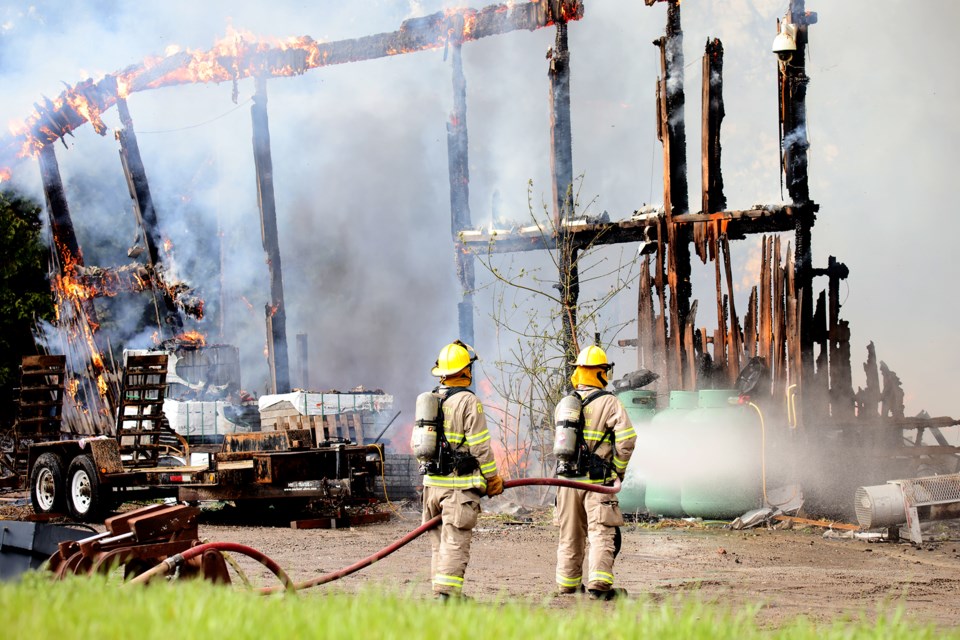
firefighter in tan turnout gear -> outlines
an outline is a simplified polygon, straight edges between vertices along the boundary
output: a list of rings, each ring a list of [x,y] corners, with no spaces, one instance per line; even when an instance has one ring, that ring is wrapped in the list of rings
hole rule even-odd
[[[556,411],[557,433],[554,450],[558,458],[557,475],[588,483],[611,485],[616,478],[623,478],[636,442],[636,434],[626,410],[616,396],[604,390],[611,365],[601,347],[588,346],[579,353],[571,380],[574,391],[559,403]],[[624,522],[616,495],[560,487],[557,496],[557,519],[560,529],[556,575],[559,594],[569,594],[582,591],[585,585],[591,599],[608,600],[627,592],[614,588],[614,556],[618,546],[619,528]],[[589,544],[588,574],[583,576],[583,563],[588,540]]]
[[[431,573],[435,598],[461,597],[473,531],[481,510],[480,500],[484,495],[493,496],[502,493],[503,485],[492,450],[482,404],[469,387],[472,381],[472,364],[477,358],[472,348],[458,340],[443,347],[431,374],[440,378],[440,387],[418,396],[412,447],[419,461],[424,484],[422,523],[441,515],[441,526],[430,531],[432,550]]]

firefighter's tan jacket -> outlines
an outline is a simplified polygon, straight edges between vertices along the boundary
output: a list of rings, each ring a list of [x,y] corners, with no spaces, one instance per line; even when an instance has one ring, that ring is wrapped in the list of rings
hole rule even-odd
[[[486,479],[498,474],[497,466],[491,446],[490,437],[482,405],[476,395],[468,389],[448,396],[455,388],[441,386],[439,392],[446,398],[443,403],[443,427],[446,438],[453,450],[472,454],[477,460],[480,468],[467,475],[459,477],[455,471],[448,475],[425,475],[423,481],[424,486],[429,486],[456,489],[475,489],[485,494],[487,484]]]
[[[583,408],[584,426],[583,434],[587,447],[609,464],[610,470],[606,478],[593,480],[588,477],[570,478],[589,483],[610,483],[616,477],[623,477],[636,443],[636,432],[624,407],[617,397],[611,394],[605,394],[592,401]],[[580,384],[575,390],[583,401],[600,389]]]

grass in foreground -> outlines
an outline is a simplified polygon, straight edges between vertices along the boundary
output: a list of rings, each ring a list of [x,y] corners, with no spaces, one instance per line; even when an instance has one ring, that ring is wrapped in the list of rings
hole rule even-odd
[[[874,622],[852,621],[820,626],[799,618],[777,629],[763,629],[755,622],[753,610],[727,611],[691,599],[659,606],[639,599],[608,603],[584,602],[576,609],[558,610],[527,603],[506,602],[499,604],[467,602],[445,605],[406,594],[369,589],[357,595],[317,589],[292,596],[278,595],[267,597],[198,581],[131,587],[96,579],[76,579],[54,583],[42,574],[28,574],[20,583],[0,584],[3,638],[14,640],[71,639],[76,638],[157,640],[299,638],[349,638],[457,640],[472,638],[495,640],[546,638],[598,639],[653,638],[659,640],[712,638],[725,639],[782,638],[791,640],[833,638],[848,640],[881,638],[918,640],[960,636],[902,620],[899,610]]]

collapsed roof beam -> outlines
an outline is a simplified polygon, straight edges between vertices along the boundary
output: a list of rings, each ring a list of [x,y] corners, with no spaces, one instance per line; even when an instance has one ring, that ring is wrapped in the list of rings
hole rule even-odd
[[[54,100],[47,99],[27,118],[20,133],[0,140],[0,166],[19,156],[35,154],[43,144],[56,141],[88,121],[102,134],[106,131],[99,115],[113,106],[119,98],[135,92],[182,84],[233,82],[250,77],[281,77],[299,75],[311,69],[447,47],[450,41],[467,42],[520,30],[535,30],[553,25],[560,21],[579,20],[584,14],[581,0],[534,0],[513,5],[499,4],[477,9],[463,8],[444,11],[404,21],[398,30],[354,39],[322,43],[306,35],[275,45],[238,39],[207,51],[182,51],[162,59],[136,64],[95,82],[88,79],[66,89]]]

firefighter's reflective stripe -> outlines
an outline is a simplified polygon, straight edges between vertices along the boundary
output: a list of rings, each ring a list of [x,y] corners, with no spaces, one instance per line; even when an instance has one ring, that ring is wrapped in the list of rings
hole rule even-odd
[[[614,582],[614,578],[613,574],[601,571],[592,571],[589,578],[589,582],[593,583],[596,582],[601,582],[606,583],[612,585]]]
[[[485,478],[477,474],[472,475],[460,476],[425,475],[423,479],[424,486],[429,486],[456,489],[478,489],[485,492],[487,484]]]
[[[465,434],[459,433],[453,432],[455,433],[445,433],[445,436],[449,444],[455,448],[464,442],[466,438]]]
[[[614,467],[619,471],[625,470],[629,462],[622,460],[614,455],[613,461]]]
[[[581,575],[573,578],[564,576],[560,574],[556,574],[556,583],[561,587],[572,588],[576,588],[580,586],[582,582]]]
[[[606,435],[607,431],[599,431],[583,429],[584,440],[588,442],[597,442],[603,440]]]
[[[450,575],[438,574],[434,577],[433,584],[450,587],[457,589],[462,589],[464,581],[464,578]]]
[[[637,434],[633,426],[630,426],[626,428],[615,432],[615,441],[619,443],[636,437]]]
[[[472,447],[484,442],[490,440],[490,434],[488,429],[484,429],[483,431],[476,433],[467,435],[466,440],[467,445]]]
[[[480,471],[485,477],[489,477],[497,474],[497,464],[495,460],[480,466]]]

